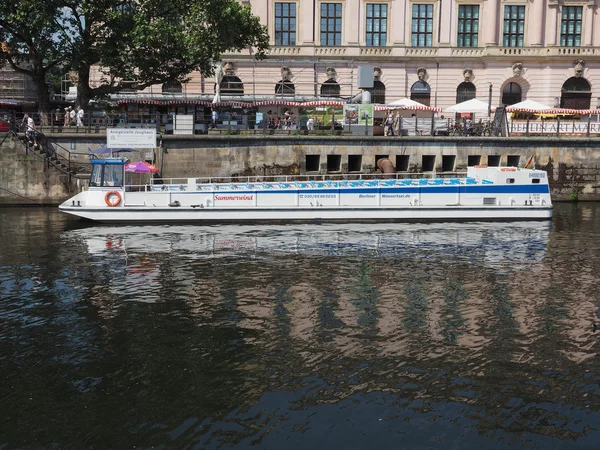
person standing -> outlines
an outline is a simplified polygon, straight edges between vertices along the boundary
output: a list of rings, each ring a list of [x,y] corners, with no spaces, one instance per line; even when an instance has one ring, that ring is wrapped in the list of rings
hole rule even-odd
[[[217,111],[213,108],[211,111],[211,128],[217,128],[218,115]]]
[[[34,146],[38,145],[37,144],[35,134],[35,123],[32,117],[31,118],[28,114],[24,114],[24,122],[26,122],[26,133],[27,145],[31,144]]]
[[[77,122],[77,127],[81,126],[82,128],[84,125],[83,121],[84,115],[84,110],[80,107],[82,106],[78,106],[77,109],[77,116],[76,114]]]
[[[70,115],[70,108],[71,107],[67,106],[64,111],[64,127],[70,127],[70,120],[71,122]]]
[[[76,121],[76,111],[71,107],[70,106],[69,115],[70,125],[75,125]]]

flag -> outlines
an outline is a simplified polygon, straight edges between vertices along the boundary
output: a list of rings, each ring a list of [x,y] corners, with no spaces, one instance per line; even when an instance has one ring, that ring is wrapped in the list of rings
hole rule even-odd
[[[533,155],[532,155],[525,166],[523,167],[526,168],[530,168],[530,166],[534,157]]]

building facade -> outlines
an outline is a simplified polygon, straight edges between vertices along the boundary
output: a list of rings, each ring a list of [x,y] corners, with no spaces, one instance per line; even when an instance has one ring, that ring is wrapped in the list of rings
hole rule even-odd
[[[544,0],[305,0],[286,1],[265,0],[243,0],[270,30],[271,46],[268,60],[254,61],[251,50],[224,55],[220,94],[222,100],[291,99],[302,101],[336,97],[346,99],[359,94],[358,71],[361,64],[374,66],[373,103],[388,103],[407,96],[427,105],[445,108],[461,101],[477,98],[487,102],[491,95],[492,105],[509,105],[525,99],[532,99],[552,107],[586,109],[600,107],[600,23],[596,1]],[[212,99],[215,94],[215,77],[206,79],[199,74],[192,74],[190,81],[182,86],[154,86],[139,94],[143,97],[166,98]]]

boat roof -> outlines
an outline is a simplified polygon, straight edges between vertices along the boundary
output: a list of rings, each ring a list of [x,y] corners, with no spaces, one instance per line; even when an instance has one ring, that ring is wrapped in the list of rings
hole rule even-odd
[[[119,157],[115,158],[111,158],[91,159],[90,162],[92,164],[113,165],[123,165],[127,162],[127,158],[122,158]]]

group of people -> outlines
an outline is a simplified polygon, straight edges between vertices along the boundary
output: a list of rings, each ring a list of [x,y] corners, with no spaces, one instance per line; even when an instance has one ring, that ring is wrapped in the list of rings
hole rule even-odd
[[[297,130],[297,124],[293,116],[293,112],[286,110],[281,116],[272,114],[272,110],[268,110],[267,115],[266,122],[263,118],[264,127],[271,129],[292,130]]]
[[[62,114],[60,108],[57,108],[55,112],[55,118],[54,122],[57,124],[63,123],[64,127],[68,127],[73,126],[81,127],[85,126],[84,121],[85,114],[83,109],[79,106],[75,109],[70,106],[66,106]]]
[[[394,114],[393,110],[387,112],[383,121],[384,133],[385,136],[396,136],[400,135],[401,131],[400,129],[401,119],[400,111],[399,110]],[[417,120],[416,114],[412,113],[411,119]]]

